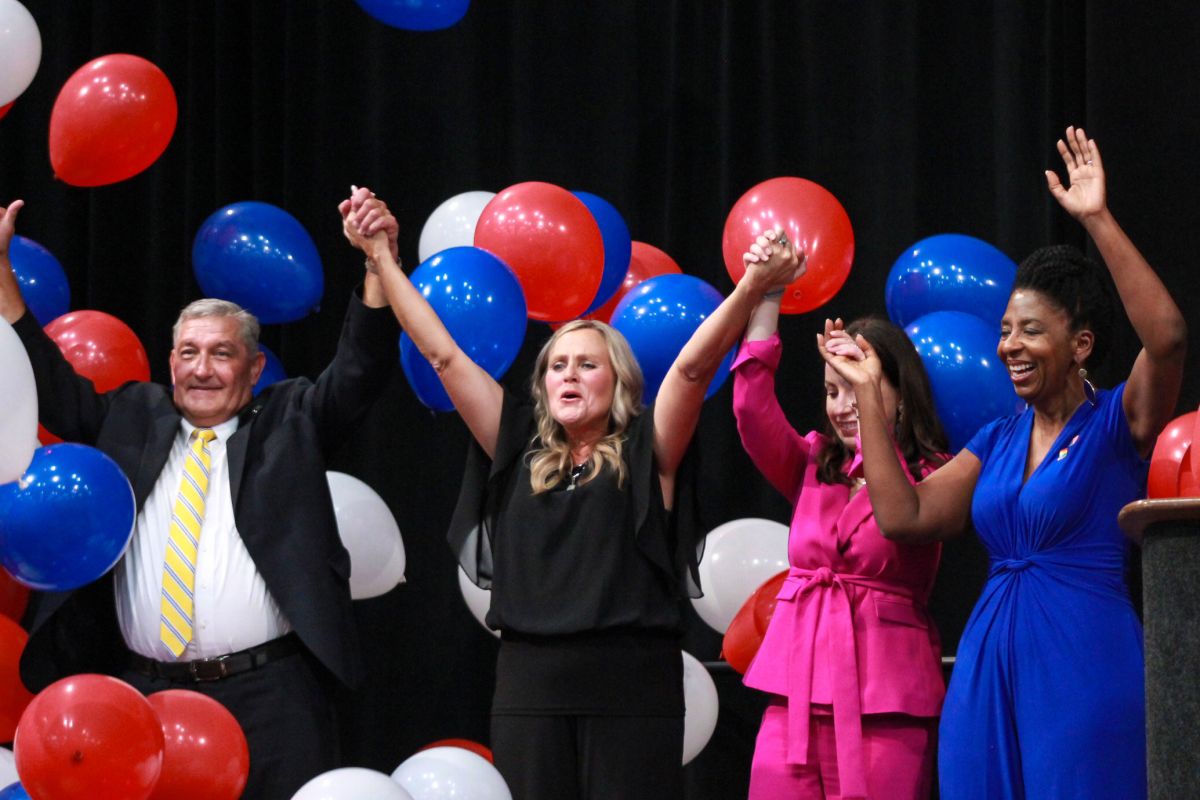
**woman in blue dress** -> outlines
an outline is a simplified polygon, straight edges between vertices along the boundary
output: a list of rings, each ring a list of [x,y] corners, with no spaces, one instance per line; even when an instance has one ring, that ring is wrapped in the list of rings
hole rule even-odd
[[[1001,326],[997,352],[1027,410],[985,426],[950,463],[914,487],[898,469],[885,426],[878,363],[867,342],[858,341],[868,358],[858,363],[822,350],[824,357],[857,390],[865,474],[883,535],[904,541],[929,541],[957,534],[972,520],[990,554],[990,576],[963,635],[943,710],[939,755],[941,796],[949,800],[1055,798],[1135,800],[1146,796],[1142,631],[1123,581],[1126,545],[1116,522],[1119,508],[1143,495],[1147,456],[1175,407],[1182,378],[1187,333],[1185,321],[1166,289],[1108,211],[1100,152],[1082,129],[1068,128],[1058,147],[1068,172],[1067,188],[1051,170],[1045,174],[1051,195],[1088,231],[1106,265],[1142,348],[1125,382],[1110,390],[1094,390],[1085,371],[1107,351],[1113,314],[1111,296],[1099,268],[1072,247],[1043,248],[1021,263]],[[827,324],[825,339],[847,335]]]

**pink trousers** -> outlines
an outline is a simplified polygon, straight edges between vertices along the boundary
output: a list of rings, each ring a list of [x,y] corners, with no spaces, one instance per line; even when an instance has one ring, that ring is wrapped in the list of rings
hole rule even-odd
[[[785,699],[777,698],[766,709],[757,739],[751,770],[749,800],[842,800],[839,785],[833,716],[815,708],[811,716],[808,765],[786,764],[787,705]],[[936,737],[937,719],[913,717],[901,714],[863,715],[862,722],[864,763],[870,800],[927,800],[931,796]]]

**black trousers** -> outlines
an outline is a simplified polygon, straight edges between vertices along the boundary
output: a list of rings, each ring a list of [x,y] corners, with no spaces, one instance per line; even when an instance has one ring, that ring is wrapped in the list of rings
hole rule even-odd
[[[197,691],[222,703],[240,723],[248,742],[250,758],[250,775],[242,800],[286,800],[313,777],[339,766],[338,738],[333,699],[333,680],[308,652],[300,652],[268,663],[258,669],[213,682],[182,682],[150,677],[130,669],[120,677],[145,694],[171,689],[185,689]]]
[[[491,739],[496,766],[512,791],[513,800],[683,800],[682,750],[684,717],[588,716],[552,715],[543,716],[494,714],[491,723]]]

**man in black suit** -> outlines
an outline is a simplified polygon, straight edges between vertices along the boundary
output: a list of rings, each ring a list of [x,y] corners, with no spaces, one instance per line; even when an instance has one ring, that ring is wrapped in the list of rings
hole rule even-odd
[[[254,398],[251,392],[265,362],[257,346],[258,324],[251,314],[225,301],[203,300],[186,307],[176,323],[170,361],[173,386],[133,382],[101,395],[73,370],[25,307],[7,255],[21,201],[0,209],[0,313],[21,337],[34,369],[42,424],[65,440],[92,444],[114,459],[133,485],[138,511],[130,547],[112,573],[74,592],[46,596],[39,608],[21,666],[24,681],[33,692],[66,675],[92,671],[118,676],[147,693],[174,687],[200,691],[222,702],[240,722],[250,745],[251,774],[244,798],[287,799],[311,777],[338,766],[332,694],[337,684],[355,686],[363,669],[350,601],[348,555],[340,542],[325,473],[325,459],[385,387],[397,360],[398,328],[375,275],[367,273],[360,296],[351,299],[335,358],[317,380],[295,379],[275,384]],[[174,579],[165,555],[175,541],[182,491],[198,436],[205,448],[207,478],[188,583],[189,631],[167,644],[167,583]],[[395,245],[395,226],[379,233]]]

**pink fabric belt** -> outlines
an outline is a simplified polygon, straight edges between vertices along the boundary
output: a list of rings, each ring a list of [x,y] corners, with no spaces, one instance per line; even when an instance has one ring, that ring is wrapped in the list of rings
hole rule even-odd
[[[819,644],[825,648],[829,656],[835,742],[841,795],[844,800],[866,797],[867,788],[862,740],[861,705],[857,652],[849,585],[912,598],[894,582],[846,573],[836,573],[827,567],[808,569],[791,567],[777,598],[791,602],[796,615],[789,660],[788,723],[786,759],[788,763],[805,765],[808,761],[813,671],[813,654]],[[816,643],[817,628],[823,615],[827,641]],[[804,603],[805,595],[813,595]]]

